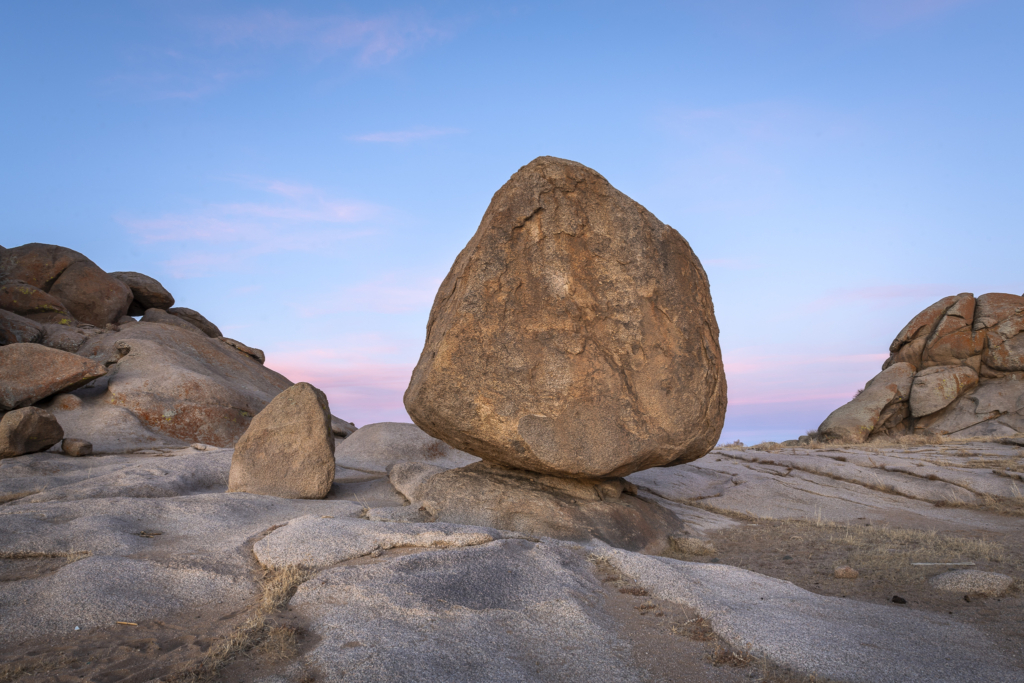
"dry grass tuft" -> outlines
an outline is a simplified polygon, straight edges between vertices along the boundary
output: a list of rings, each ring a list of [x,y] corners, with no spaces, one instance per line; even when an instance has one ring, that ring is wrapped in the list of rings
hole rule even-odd
[[[87,551],[60,551],[46,552],[18,551],[8,552],[0,551],[0,559],[12,559],[16,560],[29,559],[65,559],[73,562],[88,557],[91,553]]]
[[[284,661],[293,658],[298,650],[298,632],[293,628],[275,625],[266,617],[285,606],[302,583],[312,576],[313,571],[300,566],[292,565],[279,570],[266,570],[260,584],[260,594],[252,611],[246,621],[225,638],[210,648],[202,658],[192,663],[185,669],[165,679],[163,683],[207,683],[218,679],[223,668],[232,661],[241,657],[259,657],[267,661]]]
[[[686,556],[707,556],[714,555],[716,551],[714,545],[706,540],[685,536],[673,536],[669,538],[670,548],[675,554]]]
[[[35,676],[39,674],[44,674],[74,665],[78,662],[64,654],[54,658],[46,657],[39,657],[12,664],[0,665],[0,683],[10,683],[26,676]]]
[[[33,490],[31,491],[23,491],[12,493],[0,494],[0,505],[17,500],[42,492],[39,490]]]

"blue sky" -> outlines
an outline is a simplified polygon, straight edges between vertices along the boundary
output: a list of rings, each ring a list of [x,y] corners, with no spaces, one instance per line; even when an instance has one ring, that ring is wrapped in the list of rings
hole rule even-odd
[[[1024,293],[1024,3],[995,0],[893,0],[777,2],[721,0],[671,3],[543,2],[480,3],[0,2],[0,245],[51,242],[80,250],[107,270],[139,270],[162,281],[182,305],[200,310],[230,335],[267,351],[268,365],[326,390],[334,413],[358,423],[406,419],[400,398],[419,353],[435,288],[476,228],[492,194],[521,166],[546,153],[589,165],[686,237],[709,273],[727,369],[730,404],[723,440],[789,439],[815,426],[877,372],[893,336],[914,314],[940,297],[962,291]]]

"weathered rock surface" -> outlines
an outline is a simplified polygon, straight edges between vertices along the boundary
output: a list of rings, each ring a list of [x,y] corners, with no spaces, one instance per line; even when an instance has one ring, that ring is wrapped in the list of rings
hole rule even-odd
[[[48,452],[0,461],[0,536],[7,557],[0,560],[0,662],[25,661],[30,651],[56,664],[52,677],[124,678],[123,651],[92,668],[59,669],[65,638],[103,637],[120,646],[126,635],[178,642],[184,635],[222,636],[242,626],[261,593],[253,578],[253,554],[268,568],[307,567],[296,594],[272,621],[299,620],[310,636],[294,660],[278,665],[256,659],[258,674],[248,676],[227,665],[225,679],[296,683],[314,675],[318,681],[438,680],[523,681],[648,681],[685,679],[707,683],[750,681],[751,668],[711,667],[699,648],[685,664],[677,656],[695,644],[669,630],[678,622],[634,609],[649,603],[692,610],[687,618],[702,617],[728,645],[799,675],[844,682],[907,681],[1011,682],[1023,675],[1015,634],[994,631],[972,616],[831,597],[734,566],[677,561],[589,543],[529,539],[495,529],[417,520],[402,500],[372,511],[353,499],[293,500],[225,492],[232,451],[184,449],[153,456],[101,456],[82,460]],[[730,510],[854,524],[876,523],[986,536],[1019,534],[1017,518],[935,505],[869,486],[871,472],[921,485],[904,491],[926,491],[955,479],[984,492],[989,481],[1010,481],[974,464],[1020,452],[1014,445],[972,444],[975,456],[948,456],[941,447],[790,449],[776,452],[718,449],[698,461],[665,469],[647,469],[629,476],[652,499],[684,498]],[[169,645],[145,655],[148,679],[169,677],[175,670]],[[821,460],[861,473],[844,482],[808,468]],[[616,609],[620,585],[643,597]],[[691,513],[714,514],[679,504],[688,526]],[[996,607],[1018,608],[1012,593]],[[391,509],[391,522],[373,521]],[[32,572],[37,563],[52,563],[47,570]]]
[[[48,449],[62,439],[64,434],[63,430],[55,418],[48,411],[35,407],[25,407],[5,413],[0,420],[0,458],[7,458]]]
[[[91,262],[85,256],[68,248],[38,243],[31,243],[2,251],[0,255],[0,279],[23,282],[48,292],[62,273],[74,263]]]
[[[278,394],[253,420],[235,447],[227,491],[291,498],[324,498],[330,490],[335,472],[335,438],[331,428],[331,417],[326,395],[308,383],[298,383]]]
[[[140,321],[146,323],[158,323],[173,326],[200,335],[204,335],[204,332],[194,325],[183,318],[179,317],[159,308],[150,308],[145,311]]]
[[[199,313],[191,309],[182,307],[168,309],[168,312],[185,320],[198,328],[205,334],[210,337],[215,338],[221,337],[222,334],[218,327],[212,323]]]
[[[997,596],[1007,591],[1014,583],[1014,578],[1001,573],[984,571],[973,569],[963,569],[946,572],[932,577],[928,582],[936,589],[948,592],[991,596]]]
[[[66,455],[74,457],[88,456],[93,454],[93,445],[88,441],[76,438],[64,438],[61,443],[61,450]]]
[[[106,367],[95,361],[62,351],[35,344],[14,343],[0,347],[0,409],[11,410],[30,405],[58,392],[72,390],[106,374]]]
[[[174,306],[174,298],[156,279],[137,272],[126,271],[108,273],[113,277],[121,281],[131,289],[133,300],[127,313],[130,316],[142,316],[147,309],[153,308],[166,310]]]
[[[925,369],[914,376],[909,401],[911,416],[918,417],[931,414],[946,407],[966,391],[977,385],[979,380],[977,373],[969,367],[959,366],[937,366]]]
[[[0,309],[0,345],[20,343],[36,343],[43,339],[45,332],[42,325],[22,316]]]
[[[480,461],[476,457],[460,451],[426,433],[413,424],[386,422],[366,425],[338,444],[335,456],[336,462],[352,469],[369,472],[385,473],[389,465],[407,462],[422,462],[446,469],[462,467]]]
[[[233,348],[245,355],[249,356],[261,364],[265,363],[265,355],[263,351],[246,345],[236,340],[224,337],[218,337],[218,339]]]
[[[38,323],[49,322],[68,324],[75,322],[69,311],[61,301],[34,286],[18,282],[8,282],[0,286],[0,308],[22,316]]]
[[[818,431],[823,438],[858,443],[865,441],[876,428],[886,429],[904,420],[915,371],[913,365],[904,362],[894,364],[869,381],[862,392],[850,402],[832,412],[821,425]]]
[[[969,292],[942,299],[915,316],[893,341],[882,372],[868,386],[875,384],[896,366],[910,367],[914,374],[910,393],[895,395],[879,417],[875,418],[873,408],[879,397],[867,395],[867,390],[829,416],[819,429],[828,438],[856,443],[871,438],[913,433],[928,435],[953,435],[964,438],[988,436],[1011,436],[1024,430],[1024,296],[998,293],[985,294],[976,298]],[[834,424],[840,416],[843,424],[840,429]]]
[[[436,521],[509,530],[533,536],[585,542],[596,539],[617,547],[646,552],[665,552],[670,534],[682,532],[682,522],[664,509],[623,492],[630,486],[621,480],[589,480],[569,479],[497,466],[484,462],[449,470],[425,463],[410,462],[392,465],[388,474],[392,485],[415,505],[423,508]]]
[[[543,156],[521,169],[495,194],[474,237],[458,257],[437,293],[430,315],[425,346],[405,395],[405,407],[419,428],[467,453],[512,467],[565,476],[606,477],[697,459],[714,447],[720,433],[726,408],[726,385],[707,276],[685,239],[594,171],[578,163]]]
[[[87,398],[87,402],[103,402],[128,409],[148,428],[185,444],[198,442],[221,446],[231,446],[247,428],[252,417],[262,410],[278,393],[292,385],[285,377],[252,361],[218,340],[167,325],[140,323],[125,326],[118,332],[108,332],[92,337],[79,351],[80,355],[106,362],[115,359],[110,378],[100,394]],[[96,438],[82,435],[97,444]]]
[[[97,328],[89,327],[80,327],[72,325],[65,325],[54,323],[44,323],[45,337],[39,342],[48,347],[75,354],[87,340],[101,332]]]

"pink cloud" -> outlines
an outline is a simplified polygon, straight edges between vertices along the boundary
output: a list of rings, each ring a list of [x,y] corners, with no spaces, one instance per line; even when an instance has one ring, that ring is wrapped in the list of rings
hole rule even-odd
[[[356,353],[341,353],[327,349],[313,349],[308,351],[295,353],[268,353],[266,365],[294,382],[307,382],[322,390],[327,395],[333,414],[362,426],[369,423],[385,421],[409,421],[402,399],[415,364],[405,363],[386,363],[363,357]]]
[[[911,299],[931,299],[936,300],[954,293],[955,288],[948,285],[936,284],[926,284],[922,285],[887,285],[850,289],[838,289],[830,292],[808,304],[809,310],[818,310],[853,301],[876,301],[881,302]]]

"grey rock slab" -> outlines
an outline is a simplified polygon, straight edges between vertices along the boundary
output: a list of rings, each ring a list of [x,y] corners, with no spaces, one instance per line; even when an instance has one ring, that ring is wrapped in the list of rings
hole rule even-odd
[[[316,569],[323,569],[347,560],[368,555],[374,551],[400,547],[446,548],[479,545],[501,538],[502,534],[492,529],[439,523],[418,524],[377,522],[357,519],[334,518],[322,516],[299,516],[255,543],[253,550],[257,558],[264,566],[274,569],[295,565]]]
[[[969,625],[925,611],[818,595],[784,581],[726,565],[692,563],[640,555],[612,549],[593,550],[656,597],[692,607],[711,623],[715,632],[734,648],[745,649],[796,672],[846,683],[876,683],[880,681],[968,683],[1020,682],[1024,677],[1024,662],[1013,663],[992,644],[987,635]]]
[[[506,539],[487,545],[406,555],[380,564],[331,568],[300,586],[289,606],[308,617],[310,630],[321,639],[300,665],[316,671],[318,682],[335,683],[398,681],[422,683],[460,681],[504,683],[547,681],[629,682],[642,680],[626,644],[616,637],[614,624],[600,612],[599,586],[583,553],[574,548]]]
[[[406,462],[426,462],[433,466],[450,469],[466,466],[481,459],[458,450],[431,436],[412,423],[385,422],[369,424],[355,431],[337,445],[335,457],[337,463],[348,468],[363,471],[385,473],[389,465]]]
[[[76,629],[112,627],[116,621],[138,622],[205,607],[213,603],[219,604],[225,613],[241,608],[255,590],[255,585],[247,578],[229,576],[192,567],[172,568],[151,561],[108,556],[93,556],[68,564],[51,574],[35,579],[0,583],[0,642],[12,642],[35,636],[70,632]]]
[[[934,588],[947,592],[967,594],[977,594],[993,596],[999,595],[1008,590],[1015,582],[1014,578],[1004,574],[973,569],[963,569],[945,572],[929,578],[929,584]]]
[[[148,498],[180,496],[203,491],[225,491],[231,455],[231,450],[197,452],[190,449],[169,456],[154,458],[136,458],[97,462],[97,458],[92,458],[73,474],[74,481],[35,481],[32,485],[42,485],[43,490],[21,500],[17,503],[121,497]],[[88,466],[96,462],[94,469]]]

